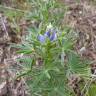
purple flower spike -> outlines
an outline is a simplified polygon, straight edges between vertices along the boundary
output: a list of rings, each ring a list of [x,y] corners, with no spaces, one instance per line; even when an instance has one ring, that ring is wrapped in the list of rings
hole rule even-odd
[[[38,37],[38,40],[42,43],[44,43],[46,38],[44,38],[46,37],[40,34]]]
[[[54,29],[50,30],[50,29],[46,31],[44,35],[40,34],[38,37],[38,39],[41,43],[45,43],[45,42],[47,38],[51,41],[53,41],[57,39],[57,37],[56,30],[52,30]]]
[[[57,37],[56,32],[53,32],[50,37],[50,41],[53,41],[57,39]]]

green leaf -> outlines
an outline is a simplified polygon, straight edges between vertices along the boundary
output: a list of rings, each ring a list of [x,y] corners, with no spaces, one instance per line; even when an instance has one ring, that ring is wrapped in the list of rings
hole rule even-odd
[[[68,65],[70,71],[76,74],[84,76],[89,76],[90,74],[90,70],[86,61],[87,60],[83,60],[75,53],[71,52],[69,53],[68,54],[68,63],[69,67]]]
[[[48,71],[50,70],[45,70],[44,73],[49,80],[51,78],[49,72]]]
[[[17,59],[18,62],[22,62],[22,64],[20,65],[23,69],[24,70],[30,70],[32,66],[33,58],[29,57],[25,57],[27,58],[23,58]],[[33,65],[34,65],[34,64],[33,63]]]
[[[88,96],[96,96],[96,84],[92,84],[89,89],[89,91],[88,94],[89,92]]]
[[[17,51],[17,53],[29,54],[33,52],[33,50],[21,50]]]

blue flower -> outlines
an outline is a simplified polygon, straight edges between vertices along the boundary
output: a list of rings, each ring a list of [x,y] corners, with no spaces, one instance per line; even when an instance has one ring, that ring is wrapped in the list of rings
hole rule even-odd
[[[45,36],[41,34],[37,37],[40,42],[43,43],[45,42]]]
[[[53,41],[57,39],[56,31],[55,33],[54,31],[50,37],[50,41]]]
[[[41,35],[38,36],[38,40],[42,43],[44,43],[48,37],[50,41],[53,41],[57,39],[57,35],[55,30],[48,30],[47,33],[46,31],[44,35],[39,34]]]

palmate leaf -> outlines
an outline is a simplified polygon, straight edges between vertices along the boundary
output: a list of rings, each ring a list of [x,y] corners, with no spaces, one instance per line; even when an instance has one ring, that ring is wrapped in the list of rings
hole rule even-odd
[[[33,58],[29,57],[25,57],[17,59],[17,63],[18,62],[22,64],[19,64],[19,67],[22,69],[20,70],[19,71],[17,74],[16,78],[18,78],[26,76],[31,73],[32,66],[34,65],[33,62]]]
[[[29,57],[25,57],[23,58],[17,59],[18,62],[22,62],[22,64],[20,65],[22,68],[23,69],[31,69],[32,65],[33,58]]]
[[[34,48],[33,47],[30,43],[26,42],[24,42],[24,43],[20,45],[20,44],[15,45],[17,44],[13,44],[10,46],[18,49],[21,49],[15,52],[17,52],[17,53],[30,54],[33,52],[34,52]]]
[[[84,76],[89,76],[90,74],[90,70],[88,64],[89,63],[85,60],[82,60],[79,56],[78,57],[76,53],[71,52],[69,53],[68,54],[68,64],[69,70],[73,73]]]
[[[51,71],[49,72],[51,77],[50,79],[47,78],[45,73],[42,71],[40,73],[39,71],[40,74],[37,73],[39,72],[37,72],[34,74],[35,73],[32,73],[30,74],[32,78],[32,80],[28,80],[27,83],[29,86],[32,93],[31,95],[34,96],[70,96],[70,92],[67,88],[66,80],[65,75],[66,74],[59,74],[53,71]],[[36,75],[35,76],[36,73],[38,74]],[[37,94],[39,95],[36,95]]]

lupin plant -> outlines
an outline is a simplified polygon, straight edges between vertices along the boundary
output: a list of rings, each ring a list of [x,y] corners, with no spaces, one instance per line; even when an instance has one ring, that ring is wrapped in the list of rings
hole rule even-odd
[[[23,68],[20,74],[17,78],[22,77],[20,76],[27,77],[27,81],[26,81],[29,86],[29,90],[31,91],[31,96],[74,96],[74,91],[70,89],[70,88],[68,85],[68,78],[71,77],[69,76],[74,74],[76,75],[84,77],[84,78],[89,76],[89,70],[87,64],[81,60],[80,59],[76,54],[73,50],[73,45],[75,41],[73,37],[73,35],[72,37],[69,31],[69,33],[63,32],[61,32],[55,28],[50,24],[49,24],[45,30],[45,32],[37,32],[37,30],[34,30],[37,34],[34,32],[28,35],[28,37],[25,41],[24,44],[20,45],[22,50],[20,50],[17,52],[29,55],[28,54],[31,56],[29,57],[19,59],[24,63],[26,64],[23,64]],[[73,33],[72,33],[72,34],[76,35]],[[31,36],[31,40],[30,38]],[[25,43],[26,42],[28,43]],[[81,65],[78,65],[79,64]]]
[[[22,69],[17,77],[18,78],[23,77],[25,78],[26,76],[26,81],[28,85],[29,89],[31,93],[31,96],[82,96],[86,93],[88,92],[87,85],[89,84],[85,83],[89,80],[90,80],[90,71],[89,66],[86,61],[85,59],[85,61],[80,58],[74,50],[74,44],[76,41],[77,36],[78,38],[78,34],[71,29],[67,27],[62,28],[60,25],[61,24],[60,19],[61,21],[64,14],[62,16],[62,10],[59,15],[57,11],[53,12],[52,10],[59,9],[60,9],[61,5],[58,9],[57,6],[60,5],[55,2],[57,0],[30,0],[34,6],[33,8],[33,12],[32,14],[27,16],[28,20],[32,19],[32,20],[37,22],[38,24],[31,27],[33,28],[28,28],[28,30],[29,34],[27,35],[25,40],[23,41],[21,45],[18,45],[18,48],[22,49],[17,52],[20,53],[24,53],[22,54],[26,56],[24,57],[19,59],[17,59],[23,63],[22,65],[21,63]],[[77,87],[77,84],[74,88],[73,84],[70,89],[69,82],[70,81],[74,82],[73,81],[75,76],[76,76],[80,77],[84,79],[83,83],[80,83]],[[80,89],[76,88],[80,85]],[[50,16],[49,15],[50,12]]]

